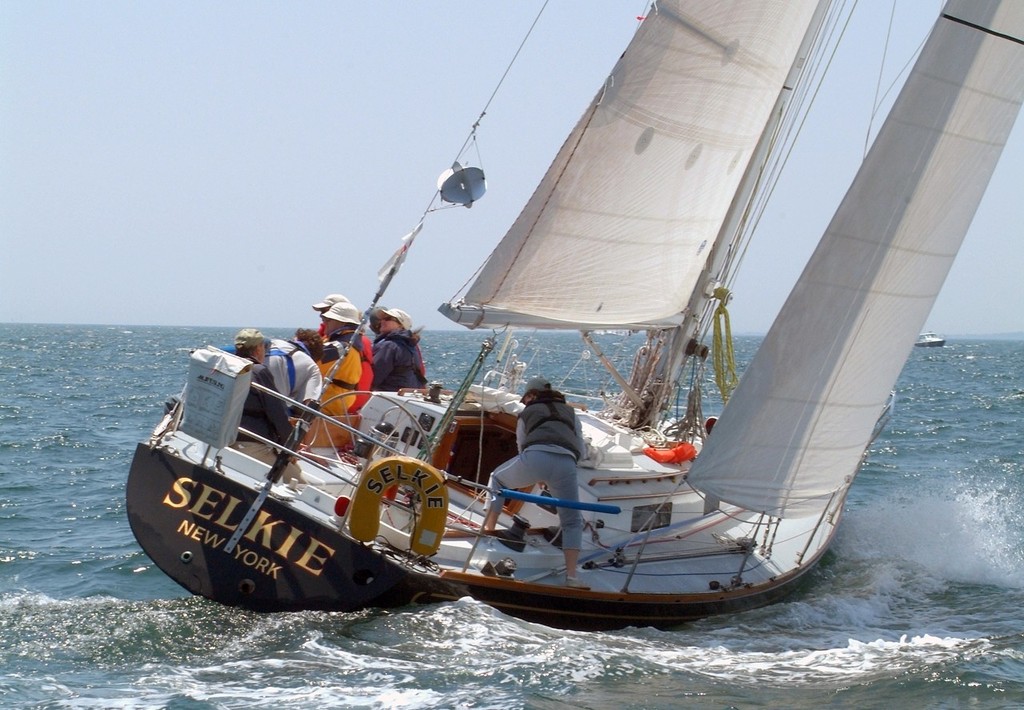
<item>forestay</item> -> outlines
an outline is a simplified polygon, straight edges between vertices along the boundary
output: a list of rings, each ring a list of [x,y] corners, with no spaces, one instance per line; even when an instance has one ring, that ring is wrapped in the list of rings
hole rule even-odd
[[[689,482],[713,498],[782,517],[819,512],[834,492],[841,492],[855,472],[879,414],[942,285],[991,176],[1024,98],[1024,2],[962,0],[948,3],[882,129],[813,256],[730,401],[690,473]]]
[[[693,290],[700,287],[705,262],[814,14],[816,0],[762,2],[707,0],[676,0],[656,3],[600,91],[563,146],[531,199],[461,301],[440,308],[447,317],[470,327],[512,325],[571,328],[668,326],[679,324]]]

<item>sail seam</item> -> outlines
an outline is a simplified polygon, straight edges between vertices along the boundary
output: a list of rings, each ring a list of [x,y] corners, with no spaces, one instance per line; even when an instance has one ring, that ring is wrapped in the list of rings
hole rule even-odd
[[[1022,38],[1012,36],[972,22],[947,14],[943,14],[942,17],[950,21],[982,32],[991,36],[1003,39],[1019,44],[1024,44]]]

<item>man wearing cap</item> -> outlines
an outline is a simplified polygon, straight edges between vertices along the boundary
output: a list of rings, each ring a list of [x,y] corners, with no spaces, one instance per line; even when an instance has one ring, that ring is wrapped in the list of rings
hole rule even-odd
[[[338,301],[331,305],[321,316],[326,334],[323,354],[319,363],[320,370],[327,383],[321,399],[323,412],[331,416],[337,416],[357,413],[369,398],[368,394],[344,396],[347,392],[359,391],[364,393],[370,389],[373,377],[373,361],[372,346],[368,338],[362,335],[352,343],[352,338],[361,320],[361,314],[357,307],[346,301]]]
[[[397,391],[404,388],[420,389],[426,385],[425,368],[418,344],[418,335],[411,332],[412,323],[411,318],[407,313],[399,309],[389,308],[379,308],[376,312],[380,319],[379,334],[373,344],[373,367],[374,375],[372,389],[376,391]]]
[[[349,299],[345,296],[341,294],[329,294],[320,301],[316,303],[312,304],[312,308],[322,316],[332,305],[339,302],[350,303]],[[322,337],[326,336],[324,323],[321,321],[318,334]]]
[[[292,430],[285,403],[276,397],[251,387],[244,403],[240,427],[282,446],[287,440]],[[235,335],[235,354],[252,361],[252,382],[276,391],[274,377],[264,363],[268,339],[256,328],[244,328]],[[272,466],[278,457],[278,449],[241,432],[232,447],[252,457]],[[281,474],[281,480],[292,488],[305,481],[295,460],[291,458]]]
[[[556,498],[575,502],[579,500],[577,473],[577,462],[587,450],[579,420],[561,393],[552,389],[550,383],[544,377],[535,377],[528,380],[522,401],[525,406],[519,415],[516,432],[519,455],[503,464],[493,471],[488,485],[490,496],[487,515],[483,525],[484,532],[493,532],[502,509],[501,489],[523,488],[544,481],[550,493]],[[579,510],[558,506],[566,571],[566,585],[574,587],[586,587],[577,577],[577,563],[582,540],[583,519]]]

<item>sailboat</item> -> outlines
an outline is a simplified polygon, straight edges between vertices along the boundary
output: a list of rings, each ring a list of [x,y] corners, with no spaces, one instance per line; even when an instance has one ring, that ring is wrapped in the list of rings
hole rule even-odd
[[[578,465],[578,501],[557,499],[541,488],[505,491],[498,534],[483,531],[486,483],[493,468],[515,455],[522,373],[488,385],[477,379],[495,344],[488,338],[459,387],[372,393],[356,419],[323,416],[316,408],[288,401],[302,416],[279,461],[270,467],[231,447],[250,380],[250,363],[211,347],[193,352],[185,396],[137,448],[127,482],[127,512],[135,537],[156,565],[185,589],[223,604],[261,611],[352,610],[475,598],[513,616],[566,628],[670,627],[700,617],[755,608],[790,595],[828,551],[864,455],[886,416],[890,393],[959,248],[1024,99],[1024,4],[1008,0],[951,0],[940,14],[899,96],[803,273],[742,378],[721,376],[723,408],[711,434],[701,414],[707,357],[726,348],[720,326],[751,216],[827,17],[827,4],[810,1],[661,0],[653,6],[522,211],[465,293],[440,308],[450,319],[471,329],[544,328],[578,331],[603,359],[592,332],[625,330],[643,334],[631,373],[611,372],[622,391],[600,410],[577,409],[588,450]],[[557,508],[579,507],[586,521],[578,584],[566,584]],[[307,483],[292,489],[277,483],[284,460],[297,459]],[[664,420],[684,381],[692,384],[685,416]],[[341,434],[309,439],[315,428]]]

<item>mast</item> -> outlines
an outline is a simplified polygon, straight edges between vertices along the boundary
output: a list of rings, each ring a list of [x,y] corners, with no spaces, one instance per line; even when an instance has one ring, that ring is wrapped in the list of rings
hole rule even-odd
[[[718,287],[731,281],[731,274],[749,225],[750,209],[764,184],[763,179],[777,155],[774,151],[787,121],[794,115],[791,106],[797,87],[801,85],[808,66],[808,60],[818,46],[821,30],[833,0],[820,0],[777,98],[756,148],[752,155],[718,235],[710,248],[702,274],[683,313],[684,321],[680,326],[652,334],[646,351],[660,359],[654,368],[648,361],[637,362],[631,380],[637,380],[637,369],[653,372],[655,376],[635,385],[645,394],[643,407],[630,413],[628,425],[638,428],[655,426],[672,399],[679,380],[691,357],[705,358],[708,350],[701,345],[709,327]],[[620,411],[627,408],[624,401],[620,403]]]

